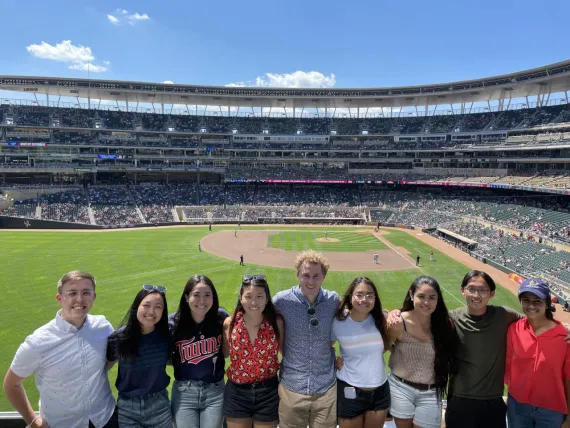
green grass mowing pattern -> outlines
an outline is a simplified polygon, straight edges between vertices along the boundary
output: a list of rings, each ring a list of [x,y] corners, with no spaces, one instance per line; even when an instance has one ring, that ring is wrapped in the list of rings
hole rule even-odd
[[[301,251],[311,249],[319,251],[358,252],[370,250],[381,250],[388,249],[388,247],[371,234],[362,234],[346,231],[328,231],[328,238],[336,239],[340,242],[332,242],[317,241],[318,238],[325,239],[325,234],[323,229],[318,231],[283,232],[270,236],[268,245],[269,247],[282,249],[286,251]]]
[[[0,314],[1,329],[0,334],[0,368],[6,372],[17,348],[27,335],[54,317],[59,307],[55,299],[57,281],[62,274],[73,269],[81,269],[94,274],[97,280],[97,295],[92,314],[103,314],[117,327],[143,283],[162,284],[166,286],[170,313],[176,311],[185,282],[192,274],[201,273],[210,277],[216,286],[222,306],[232,311],[236,301],[242,274],[247,273],[263,273],[267,275],[273,294],[297,284],[294,270],[247,264],[243,267],[236,263],[204,253],[197,252],[197,242],[208,233],[207,227],[128,231],[112,233],[20,232],[1,232],[0,263],[3,269],[0,281],[3,310]],[[436,251],[436,262],[429,263],[430,247],[404,232],[392,230],[385,236],[392,245],[406,248],[412,255],[421,254],[423,266],[420,270],[410,266],[410,270],[370,272],[329,272],[323,287],[335,290],[341,295],[355,276],[367,275],[378,285],[384,308],[393,309],[400,306],[409,285],[417,275],[424,273],[436,277],[445,289],[444,297],[449,309],[459,307],[464,302],[459,289],[460,281],[469,268]],[[517,300],[509,291],[499,287],[492,303],[519,308]],[[36,407],[39,398],[31,376],[25,384],[32,406]],[[303,231],[314,231],[317,237],[324,235],[324,228],[312,226],[297,228]],[[4,394],[0,398],[0,411],[12,410]],[[328,230],[330,238],[343,231],[355,231],[351,228]],[[349,233],[352,238],[366,240],[368,235]],[[116,367],[109,373],[112,385],[116,377]],[[214,227],[214,232],[223,228]]]

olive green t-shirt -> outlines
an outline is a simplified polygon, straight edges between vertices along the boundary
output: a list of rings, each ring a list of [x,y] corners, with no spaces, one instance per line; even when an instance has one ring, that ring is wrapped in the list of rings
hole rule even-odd
[[[458,374],[450,383],[451,392],[455,396],[472,399],[488,400],[502,397],[504,389],[504,380],[506,353],[506,341],[508,326],[524,316],[509,308],[489,305],[485,314],[481,316],[470,315],[465,307],[451,311],[450,316],[455,323],[460,342],[458,361]]]

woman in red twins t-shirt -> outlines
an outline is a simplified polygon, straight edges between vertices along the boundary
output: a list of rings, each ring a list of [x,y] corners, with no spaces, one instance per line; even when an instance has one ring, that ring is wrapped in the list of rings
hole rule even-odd
[[[253,422],[254,428],[261,426],[265,428],[277,427],[279,398],[278,393],[278,380],[280,341],[283,336],[283,322],[276,312],[272,302],[265,275],[244,275],[236,308],[233,315],[224,321],[224,345],[230,356],[230,367],[225,371],[228,379],[224,396],[223,412],[229,428],[250,428]]]

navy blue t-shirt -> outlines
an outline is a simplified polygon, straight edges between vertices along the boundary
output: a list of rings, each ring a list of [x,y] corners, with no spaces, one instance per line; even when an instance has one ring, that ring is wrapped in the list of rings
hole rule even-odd
[[[175,379],[181,381],[189,380],[202,381],[208,383],[213,383],[221,381],[224,376],[224,367],[225,361],[222,346],[222,330],[223,322],[229,314],[221,307],[218,312],[218,317],[219,333],[214,335],[201,332],[199,327],[193,336],[191,336],[184,340],[175,341],[173,345],[172,362],[174,370]],[[173,322],[174,314],[169,315],[169,323],[173,328]]]
[[[139,397],[148,394],[156,393],[165,389],[170,384],[170,378],[166,372],[166,366],[168,362],[171,351],[171,347],[169,341],[161,336],[157,329],[148,334],[144,335],[140,338],[138,356],[134,363],[119,359],[118,364],[118,375],[115,384],[120,396],[127,398]],[[107,352],[107,361],[115,361],[118,359],[117,351],[118,341],[118,335],[125,328],[123,327],[112,333],[108,339]]]

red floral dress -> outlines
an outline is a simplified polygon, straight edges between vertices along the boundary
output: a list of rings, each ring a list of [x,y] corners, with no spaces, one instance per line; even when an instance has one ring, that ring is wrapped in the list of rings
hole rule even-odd
[[[271,378],[277,375],[279,368],[278,351],[279,353],[279,343],[273,327],[268,322],[264,316],[253,346],[251,342],[248,331],[243,320],[243,313],[237,313],[234,325],[229,338],[230,360],[230,365],[226,371],[227,376],[230,381],[237,384],[244,384],[257,383]]]

